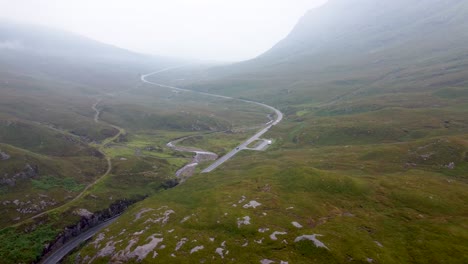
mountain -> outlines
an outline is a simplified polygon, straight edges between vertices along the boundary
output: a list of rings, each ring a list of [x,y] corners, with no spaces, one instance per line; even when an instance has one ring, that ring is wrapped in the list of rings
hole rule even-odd
[[[140,74],[167,67],[175,62],[165,58],[136,53],[92,40],[79,35],[44,27],[0,21],[0,152],[2,157],[0,167],[0,198],[3,204],[1,211],[4,216],[0,222],[0,229],[61,205],[76,195],[105,172],[108,165],[105,155],[99,145],[107,139],[117,139],[125,130],[105,122],[98,122],[99,113],[104,112],[101,100],[110,98],[123,91],[128,91],[140,85]]]
[[[148,198],[126,212],[118,221],[99,233],[91,242],[69,258],[80,263],[116,262],[217,263],[467,263],[468,161],[468,10],[466,1],[416,0],[412,1],[330,0],[327,4],[306,14],[287,37],[264,54],[250,61],[216,67],[186,67],[153,77],[154,81],[263,102],[275,106],[284,113],[284,119],[264,136],[274,143],[264,152],[244,151],[211,173],[196,175],[178,187]]]
[[[468,203],[468,91],[467,2],[460,0],[416,0],[410,1],[330,0],[327,4],[306,14],[288,36],[267,52],[252,60],[223,66],[187,66],[149,76],[148,80],[263,102],[281,110],[285,118],[263,135],[270,143],[265,151],[239,150],[240,142],[268,124],[272,114],[265,109],[234,100],[172,89],[159,89],[139,81],[138,73],[148,65],[144,63],[116,63],[134,55],[68,34],[45,32],[52,41],[44,46],[27,40],[39,37],[5,38],[2,47],[6,50],[0,71],[0,169],[0,196],[5,213],[0,225],[10,226],[0,231],[0,259],[6,263],[36,262],[46,252],[103,217],[120,213],[111,206],[146,198],[130,207],[117,219],[69,256],[64,263],[388,263],[468,263]],[[191,165],[198,164],[203,170],[208,164],[167,146],[181,143],[185,150],[204,150],[221,154],[236,148],[239,153],[210,173],[201,173]],[[186,162],[195,175],[178,185],[174,175]],[[23,55],[13,60],[12,49]],[[60,43],[55,52],[48,47]],[[28,217],[46,211],[32,220]]]
[[[211,69],[191,80],[189,87],[235,95],[236,94],[259,100],[263,100],[286,104],[294,100],[315,101],[331,101],[351,93],[376,93],[388,91],[403,91],[427,89],[433,89],[440,86],[462,86],[467,84],[468,47],[464,45],[468,40],[468,2],[455,0],[443,1],[438,0],[384,1],[358,0],[354,1],[330,0],[326,5],[309,11],[298,23],[289,35],[268,51],[254,59],[248,61]],[[325,90],[331,91],[325,94],[319,91]],[[311,91],[318,91],[313,97]],[[241,89],[246,86],[254,89]]]
[[[233,126],[255,126],[268,120],[264,111],[256,111],[236,102],[207,101],[207,97],[191,93],[181,93],[142,82],[141,74],[160,70],[183,62],[165,58],[140,54],[108,45],[74,34],[44,27],[1,22],[0,29],[0,212],[3,216],[0,220],[0,263],[36,263],[47,252],[86,229],[121,212],[131,204],[176,185],[195,170],[194,161],[200,162],[207,157],[193,159],[192,153],[169,148],[168,141],[201,138],[204,134],[219,135],[223,144],[215,145],[217,153],[226,152],[237,144],[237,139],[225,140],[217,131],[230,131]],[[185,166],[186,172],[180,175],[175,173]]]
[[[0,72],[12,74],[28,74],[54,80],[61,80],[67,82],[74,82],[94,86],[109,87],[112,78],[120,78],[123,85],[128,85],[129,77],[134,78],[144,72],[163,67],[177,62],[168,58],[140,54],[96,41],[79,35],[56,29],[40,26],[16,23],[9,21],[1,21],[0,26]],[[120,72],[121,77],[116,73]],[[119,89],[122,87],[114,87]]]
[[[141,63],[148,60],[151,56],[140,54],[114,46],[96,41],[80,35],[57,29],[41,26],[25,24],[4,20],[0,22],[0,52],[8,52],[22,53],[34,55],[40,55],[52,57],[96,58],[113,60],[130,61]],[[168,60],[167,58],[152,56],[153,60],[159,59],[161,61]]]

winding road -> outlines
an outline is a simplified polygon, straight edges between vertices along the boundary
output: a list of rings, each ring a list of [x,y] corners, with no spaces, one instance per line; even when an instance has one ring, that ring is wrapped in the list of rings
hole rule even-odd
[[[245,141],[225,155],[218,159],[213,163],[202,171],[202,173],[208,173],[214,170],[225,162],[230,159],[242,150],[247,149],[247,146],[254,141],[259,140],[261,136],[270,130],[272,126],[274,126],[281,122],[283,118],[283,114],[277,109],[273,107],[266,104],[248,100],[219,95],[203,92],[185,89],[172,86],[164,84],[157,83],[147,80],[148,77],[164,72],[174,69],[173,67],[142,75],[140,78],[142,82],[149,84],[182,92],[191,92],[199,94],[222,99],[235,100],[243,102],[257,105],[268,109],[273,111],[276,115],[276,119],[271,122],[267,123],[265,127],[263,128],[250,138]]]
[[[189,147],[177,146],[176,144],[186,139],[196,136],[195,134],[191,136],[183,137],[169,142],[166,146],[174,150],[181,152],[188,152],[196,154],[191,161],[183,167],[176,172],[176,176],[180,181],[181,183],[185,181],[185,179],[193,175],[195,171],[195,167],[197,167],[200,162],[216,160],[218,157],[218,155],[214,153],[195,148]]]
[[[218,159],[208,167],[201,172],[203,173],[207,173],[212,171],[231,158],[243,149],[250,149],[246,147],[254,141],[259,140],[261,136],[267,132],[273,126],[279,123],[283,118],[283,114],[277,109],[271,106],[262,103],[241,99],[208,93],[189,90],[152,82],[145,79],[149,76],[166,71],[170,70],[175,68],[168,68],[147,74],[141,76],[141,80],[145,83],[184,92],[191,92],[222,99],[235,100],[261,106],[272,110],[276,115],[276,119],[266,123],[264,128],[222,157]],[[71,251],[85,241],[89,239],[98,232],[109,225],[119,217],[117,216],[90,229],[64,244],[62,247],[50,255],[44,258],[41,262],[45,264],[58,262]],[[94,182],[90,184],[77,196],[69,202],[59,207],[51,210],[55,210],[78,199],[92,186],[93,186],[109,174],[112,168],[112,164],[110,159],[103,150],[107,145],[115,140],[126,131],[118,126],[110,125],[119,131],[115,136],[108,138],[100,144],[99,151],[106,157],[108,164],[108,169],[103,175]],[[192,152],[196,154],[193,161],[185,166],[186,167],[194,166],[198,161],[197,156],[215,157],[216,153],[207,152],[193,148],[179,147],[174,144],[183,139],[179,139],[168,143],[168,147],[172,148],[179,151],[185,151]],[[98,98],[95,104],[93,104],[92,108],[95,112],[94,120],[97,124],[99,121],[100,110],[97,106],[101,103],[102,99]],[[51,211],[50,210],[35,216],[37,217]]]
[[[83,242],[91,238],[98,232],[104,228],[108,226],[117,220],[120,215],[116,215],[108,220],[93,227],[76,237],[66,243],[56,251],[55,251],[41,262],[41,264],[55,264],[62,260],[67,254],[77,247]]]

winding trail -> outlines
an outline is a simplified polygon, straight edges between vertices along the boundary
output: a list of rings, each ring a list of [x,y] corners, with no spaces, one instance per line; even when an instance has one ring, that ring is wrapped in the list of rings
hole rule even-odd
[[[107,145],[113,142],[121,136],[121,135],[126,133],[124,129],[114,125],[108,124],[112,127],[116,129],[118,133],[111,137],[104,139],[97,149],[99,153],[105,157],[107,164],[107,168],[105,172],[98,178],[93,182],[89,184],[76,196],[71,200],[59,206],[40,213],[24,220],[12,226],[18,226],[32,219],[35,219],[56,210],[59,210],[66,207],[70,204],[81,198],[90,188],[98,183],[104,179],[111,172],[113,167],[111,159],[105,152],[104,149]],[[94,120],[97,124],[100,122],[99,118],[101,110],[96,107],[102,102],[103,98],[97,98],[97,101],[93,104],[91,108],[95,111]],[[67,131],[39,123],[38,124],[46,126],[48,128],[61,133],[75,137],[79,137]]]
[[[97,98],[97,101],[93,104],[92,109],[95,111],[94,120],[96,123],[99,123],[99,119],[100,113],[101,110],[97,108],[98,104],[100,104],[102,100],[100,97],[98,100]]]
[[[98,150],[105,158],[107,162],[107,169],[105,173],[100,177],[93,182],[86,186],[84,190],[72,200],[67,203],[73,202],[80,198],[93,186],[104,179],[111,172],[113,167],[111,159],[104,151],[105,147],[116,140],[122,135],[126,133],[124,129],[115,125],[109,124],[112,127],[118,131],[114,136],[104,139],[100,145],[99,144]],[[98,98],[95,104],[93,104],[92,109],[95,111],[94,120],[97,124],[101,121],[99,119],[101,110],[96,107],[102,102],[103,98]],[[61,205],[63,206],[67,204]]]
[[[183,174],[187,172],[193,173],[194,168],[199,162],[211,160],[216,160],[216,161],[207,168],[202,171],[203,173],[210,172],[231,158],[240,151],[244,149],[248,149],[247,146],[254,141],[257,140],[273,126],[279,123],[282,119],[283,115],[280,111],[273,107],[262,103],[202,92],[199,92],[151,82],[145,79],[149,76],[180,67],[172,67],[141,76],[141,80],[146,83],[185,92],[192,92],[222,99],[235,100],[261,106],[272,110],[276,115],[276,119],[266,123],[264,127],[253,136],[231,151],[222,157],[217,159],[217,154],[199,149],[188,147],[176,146],[177,143],[189,137],[186,137],[177,139],[168,143],[167,146],[177,151],[190,152],[195,153],[193,160],[182,168],[177,171],[176,176],[183,178]],[[114,222],[119,217],[117,216],[94,227],[68,242],[51,255],[43,259],[40,263],[57,263],[67,254],[81,243],[90,238],[100,230]],[[51,209],[31,218],[36,218],[49,212],[64,207],[80,198],[93,186],[99,182],[111,172],[112,168],[112,162],[110,157],[106,155],[104,148],[109,144],[113,142],[126,132],[124,129],[114,125],[108,124],[119,131],[117,134],[104,140],[99,146],[98,151],[106,158],[108,167],[105,173],[95,181],[91,183],[78,195],[75,198],[59,207]],[[94,120],[98,124],[101,111],[97,106],[102,102],[103,98],[97,98],[97,101],[91,107],[95,113]]]
[[[53,264],[57,263],[65,257],[70,252],[84,241],[88,240],[98,232],[112,223],[121,215],[117,215],[98,225],[93,227],[69,241],[67,242],[61,247],[50,255],[42,259],[39,263],[48,264]],[[113,167],[111,158],[105,153],[104,148],[109,144],[113,142],[123,134],[125,134],[125,130],[117,126],[109,124],[112,127],[118,130],[118,133],[111,137],[107,138],[99,145],[98,150],[106,159],[107,163],[107,168],[106,172],[93,182],[87,185],[83,191],[71,200],[60,206],[41,213],[28,219],[27,220],[36,218],[55,210],[63,208],[82,197],[88,190],[106,177],[111,172]],[[97,124],[100,122],[99,118],[101,111],[97,106],[102,102],[103,98],[98,98],[91,108],[95,111],[94,120]]]
[[[197,91],[180,88],[164,84],[157,83],[147,80],[148,77],[164,72],[181,67],[172,67],[146,74],[140,76],[142,82],[149,84],[182,92],[190,92],[221,99],[234,100],[257,105],[268,109],[272,111],[276,114],[276,119],[266,123],[264,128],[259,131],[253,136],[217,160],[209,166],[202,171],[202,173],[207,173],[212,171],[234,156],[239,152],[245,149],[248,149],[247,146],[254,141],[257,140],[274,126],[281,122],[283,118],[282,112],[275,108],[266,104],[248,100],[236,98],[220,95]]]

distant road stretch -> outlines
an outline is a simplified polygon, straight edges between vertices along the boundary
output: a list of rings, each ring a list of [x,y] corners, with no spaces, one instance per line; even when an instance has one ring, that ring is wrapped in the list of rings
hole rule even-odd
[[[259,131],[253,136],[235,148],[225,155],[218,159],[212,164],[208,167],[203,170],[202,173],[206,173],[210,172],[214,170],[242,150],[247,148],[248,145],[256,140],[260,139],[260,137],[268,131],[271,127],[280,123],[283,118],[283,114],[277,109],[271,106],[258,102],[235,98],[230,97],[191,90],[176,87],[157,83],[149,81],[145,78],[163,72],[171,70],[176,68],[168,68],[162,70],[142,75],[141,80],[142,82],[166,88],[179,91],[186,92],[191,92],[222,99],[226,99],[235,100],[258,105],[269,109],[275,112],[276,116],[276,120],[271,122],[267,123],[265,127]]]

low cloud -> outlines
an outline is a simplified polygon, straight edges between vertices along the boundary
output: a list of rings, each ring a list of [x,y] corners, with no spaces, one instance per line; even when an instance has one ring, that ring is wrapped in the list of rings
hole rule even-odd
[[[17,41],[5,40],[7,41],[0,41],[0,49],[13,50],[19,50],[24,48],[23,44],[21,42]]]

